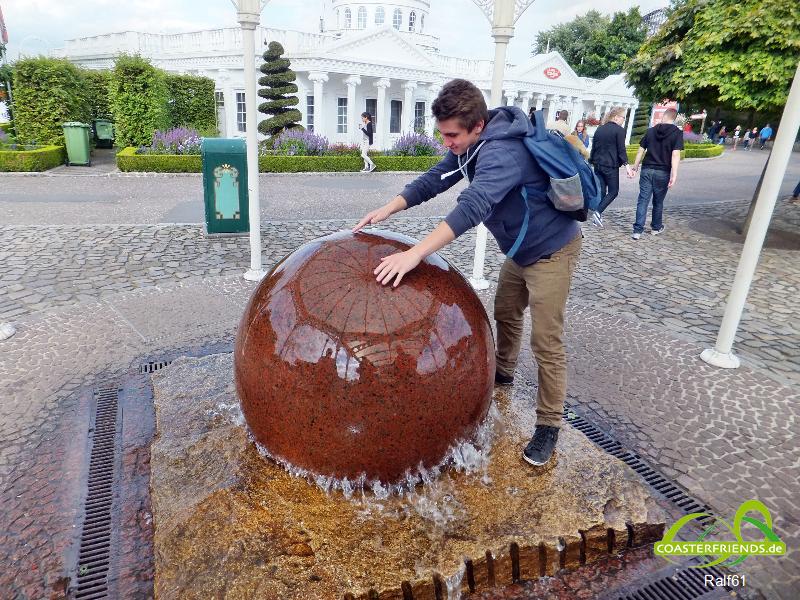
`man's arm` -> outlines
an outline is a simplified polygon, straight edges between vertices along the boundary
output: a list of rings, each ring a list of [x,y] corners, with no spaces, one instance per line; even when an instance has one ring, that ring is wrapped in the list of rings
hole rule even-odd
[[[353,233],[357,232],[365,226],[371,224],[375,224],[384,220],[393,214],[407,208],[407,203],[405,199],[402,195],[398,195],[383,206],[370,212],[362,218],[356,226],[352,230]]]
[[[632,169],[634,173],[638,170],[642,160],[646,149],[640,146],[638,149]]]
[[[675,183],[677,179],[678,168],[680,161],[680,150],[677,149],[672,151],[671,158],[671,167],[670,178],[668,183],[668,187],[672,187]]]

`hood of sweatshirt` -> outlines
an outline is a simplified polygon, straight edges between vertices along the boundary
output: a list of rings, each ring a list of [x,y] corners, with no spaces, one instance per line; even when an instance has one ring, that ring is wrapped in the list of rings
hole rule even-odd
[[[533,133],[534,129],[533,124],[521,109],[517,107],[501,107],[489,111],[489,121],[482,133],[479,139],[482,141],[511,138],[520,138]]]
[[[656,139],[660,141],[670,136],[670,135],[674,135],[674,131],[678,131],[678,128],[672,123],[658,123],[654,128]]]

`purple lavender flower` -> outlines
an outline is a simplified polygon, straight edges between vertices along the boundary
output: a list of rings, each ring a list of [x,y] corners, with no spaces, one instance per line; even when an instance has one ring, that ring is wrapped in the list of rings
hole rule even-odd
[[[276,137],[273,142],[273,148],[276,154],[292,155],[306,155],[311,156],[324,154],[328,151],[329,143],[328,139],[324,137],[304,130],[285,130]]]
[[[200,154],[201,139],[197,131],[193,129],[182,127],[178,127],[165,131],[154,131],[151,146],[146,148],[144,153],[151,154],[166,154],[195,155]]]
[[[404,156],[435,156],[445,154],[445,148],[434,138],[422,133],[409,133],[401,136],[395,143],[390,154]]]

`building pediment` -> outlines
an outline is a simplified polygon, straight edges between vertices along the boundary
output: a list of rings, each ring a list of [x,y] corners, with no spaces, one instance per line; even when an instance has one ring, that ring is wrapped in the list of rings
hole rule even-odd
[[[587,88],[587,92],[592,94],[610,96],[633,96],[635,90],[627,85],[624,73],[618,73],[607,77],[593,85]]]
[[[338,58],[349,61],[366,62],[372,64],[401,64],[405,67],[414,69],[433,70],[437,68],[432,59],[415,45],[408,42],[390,25],[377,30],[367,30],[362,33],[350,36],[326,46],[322,50],[322,54],[325,58],[332,59]]]
[[[513,68],[508,75],[508,79],[524,81],[544,85],[553,85],[567,88],[584,89],[584,83],[565,60],[558,52],[551,52],[546,54],[540,54],[532,57],[526,62]]]

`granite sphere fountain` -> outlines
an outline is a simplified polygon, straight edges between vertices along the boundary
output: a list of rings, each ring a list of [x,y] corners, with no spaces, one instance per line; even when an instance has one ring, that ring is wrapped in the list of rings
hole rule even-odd
[[[376,231],[365,233],[342,232],[308,243],[284,259],[257,287],[241,319],[234,355],[236,385],[244,416],[257,442],[273,457],[318,476],[395,483],[415,471],[437,467],[451,446],[471,438],[487,413],[492,397],[494,370],[494,346],[491,327],[484,308],[462,275],[438,255],[432,255],[405,277],[400,287],[382,286],[371,273],[382,257],[408,248],[415,240],[390,232]]]

